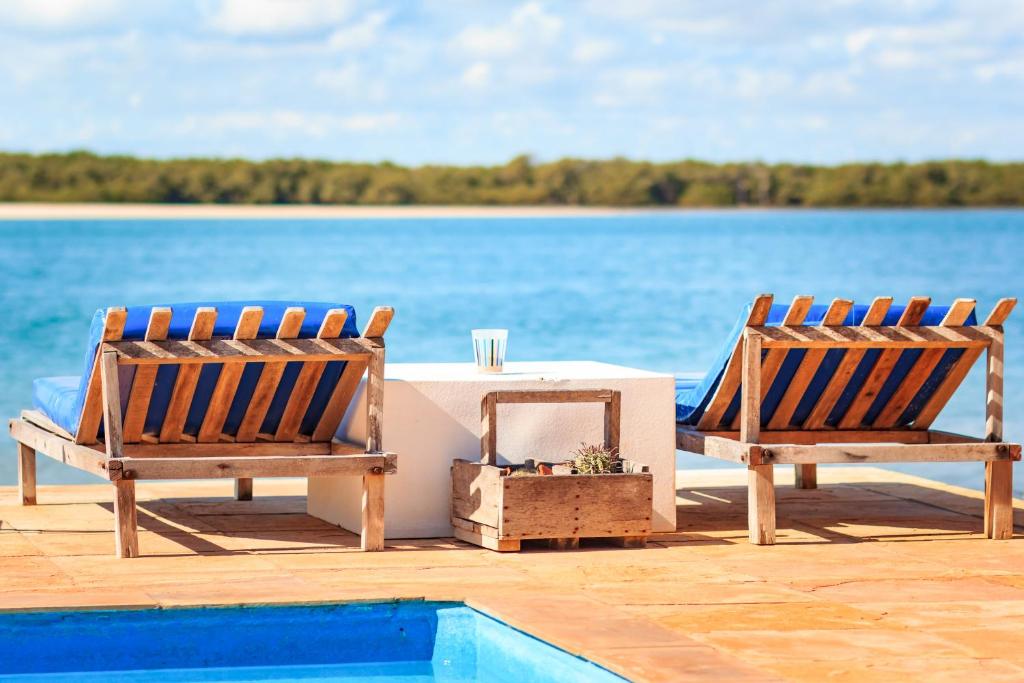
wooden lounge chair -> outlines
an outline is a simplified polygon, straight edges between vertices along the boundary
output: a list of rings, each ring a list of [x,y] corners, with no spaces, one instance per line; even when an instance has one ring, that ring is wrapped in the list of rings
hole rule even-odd
[[[252,477],[287,477],[359,475],[363,481],[361,549],[383,549],[384,474],[396,472],[396,454],[381,451],[384,348],[383,336],[394,314],[391,308],[376,308],[360,337],[351,307],[321,303],[236,302],[216,304],[184,304],[167,307],[108,308],[94,318],[84,377],[39,379],[33,386],[34,409],[9,422],[11,435],[19,445],[19,479],[22,505],[36,504],[35,452],[39,452],[108,480],[113,483],[117,556],[138,556],[135,486],[137,480],[234,478],[236,499],[252,499]],[[362,446],[333,438],[367,369],[367,443]]]
[[[1003,539],[1012,536],[1012,463],[1021,458],[1021,445],[1003,442],[1003,324],[1017,300],[1001,299],[981,326],[974,319],[975,300],[958,299],[949,307],[933,307],[928,297],[913,297],[905,307],[893,307],[891,298],[876,298],[870,306],[854,306],[852,300],[834,299],[828,307],[814,306],[812,296],[797,296],[790,306],[773,306],[771,294],[758,296],[734,328],[732,341],[703,381],[680,382],[677,388],[677,448],[747,465],[750,542],[771,545],[775,540],[774,464],[794,464],[797,488],[815,488],[817,463],[850,463],[983,461],[986,469],[984,528],[988,538]],[[931,425],[983,352],[987,352],[986,426],[984,439],[932,430]]]

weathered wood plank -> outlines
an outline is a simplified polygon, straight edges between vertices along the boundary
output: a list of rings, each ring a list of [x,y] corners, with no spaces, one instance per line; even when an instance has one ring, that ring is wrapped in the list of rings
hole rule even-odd
[[[159,433],[159,441],[164,442],[173,442],[180,441],[202,367],[198,365],[184,365],[178,368],[178,373]],[[217,316],[216,309],[211,307],[198,307],[195,313],[188,337],[190,341],[207,340],[212,336]]]
[[[122,422],[117,357],[117,353],[110,351],[103,351],[101,361],[101,385],[104,408],[104,438],[107,456],[111,458],[121,457],[124,445],[122,431]]]
[[[56,424],[39,410],[22,410],[20,414],[21,418],[47,431],[58,435],[66,439],[74,441],[74,436]]]
[[[491,465],[497,465],[497,438],[496,425],[497,421],[496,404],[496,392],[487,393],[481,400],[481,463]]]
[[[368,367],[366,388],[367,394],[367,417],[367,434],[366,439],[368,452],[376,452],[381,450],[383,446],[384,380],[385,358],[383,345],[375,348]]]
[[[123,457],[120,477],[131,479],[184,479],[264,477],[361,475],[379,468],[384,474],[391,474],[397,471],[397,456],[392,453],[360,455],[313,455],[301,457],[281,456],[154,458]]]
[[[495,535],[499,522],[499,512],[501,505],[500,471],[497,467],[485,466],[480,463],[457,459],[452,462],[452,513],[454,518],[460,518],[495,528]]]
[[[118,480],[113,482],[114,494],[115,542],[115,548],[116,556],[120,558],[138,557],[139,553],[137,526],[137,518],[135,488],[135,482],[128,480]]]
[[[275,441],[286,442],[294,440],[299,430],[315,391],[327,364],[323,361],[308,361],[303,364],[292,390],[275,434]],[[317,339],[336,339],[341,333],[347,317],[346,309],[331,309],[325,315],[317,335]]]
[[[604,416],[604,445],[614,453],[620,456],[621,412],[621,391],[613,391],[611,398],[605,405]]]
[[[97,349],[87,388],[86,395],[75,441],[80,444],[93,444],[97,442],[99,427],[103,418],[103,407],[100,371],[101,349]],[[123,307],[112,307],[107,309],[102,337],[103,342],[115,341],[122,338],[128,311]]]
[[[735,395],[741,381],[743,357],[743,342],[741,338],[737,343],[728,362],[718,386],[712,398],[697,425],[699,429],[709,430],[718,428]],[[763,294],[756,297],[746,323],[747,327],[754,327],[763,326],[767,320],[771,308],[773,297],[769,294]]]
[[[764,355],[761,365],[761,393],[760,400],[763,402],[771,388],[788,354],[787,349],[770,349]],[[813,297],[800,295],[794,298],[783,320],[783,325],[792,326],[802,326],[809,310],[813,304]],[[741,412],[738,412],[731,423],[731,428],[739,430],[740,425]]]
[[[828,443],[929,443],[929,432],[925,431],[905,429],[887,430],[761,430],[759,437],[759,444],[805,444]],[[696,433],[692,427],[680,426],[677,430],[677,442],[683,434],[698,433],[706,437],[719,437],[739,441],[739,431],[717,430]]]
[[[838,424],[840,429],[851,429],[860,427],[864,417],[902,354],[902,350],[898,348],[889,348],[880,352],[876,361],[869,374]],[[929,307],[931,300],[927,297],[912,297],[896,325],[900,327],[916,326],[920,321]],[[861,328],[875,330],[892,330],[893,328]]]
[[[895,426],[911,402],[935,369],[948,349],[938,348],[923,350],[915,363],[901,382],[897,389],[872,423],[873,428],[889,428]],[[962,298],[955,300],[940,324],[948,327],[961,327],[975,309],[976,300]]]
[[[767,425],[769,429],[781,429],[790,425],[795,411],[819,368],[829,349],[815,348],[806,351],[800,364],[794,374]],[[823,318],[822,324],[818,330],[842,325],[854,303],[850,300],[837,298],[832,301]]]
[[[362,478],[361,522],[360,543],[362,551],[382,551],[384,547],[384,515],[385,475],[381,473],[365,473]]]
[[[914,422],[914,428],[928,429],[960,385],[985,348],[973,348],[966,350],[919,413]],[[988,328],[999,328],[1005,321],[1015,306],[1017,300],[1013,298],[1004,298],[998,302],[984,323]]]
[[[745,332],[743,336],[743,346],[740,413],[741,418],[740,431],[740,440],[749,443],[757,443],[761,425],[761,363],[762,359],[761,348],[761,336],[755,333]]]
[[[362,338],[373,338],[377,339],[383,337],[394,317],[395,313],[393,307],[377,306],[373,311],[362,334]]]
[[[373,347],[364,339],[345,339],[289,338],[240,340],[221,338],[203,341],[173,340],[160,342],[128,341],[112,343],[105,345],[118,352],[120,364],[143,367],[169,364],[190,366],[214,363],[227,365],[251,363],[284,364],[291,362],[308,360],[324,362],[353,359],[368,359]]]
[[[223,365],[220,372],[197,436],[198,443],[217,443],[222,435],[222,430],[246,365],[237,363]],[[254,339],[258,335],[264,312],[260,306],[247,306],[242,309],[233,336],[233,340],[245,340]]]
[[[81,445],[43,429],[22,419],[11,419],[9,423],[10,434],[14,440],[31,448],[37,452],[64,463],[94,474],[105,479],[109,477],[105,452],[96,447]]]
[[[648,474],[556,475],[501,478],[501,513],[498,528],[500,538],[546,538],[576,536],[587,538],[594,537],[647,535],[651,532],[652,475]]]
[[[125,413],[123,435],[125,443],[138,443],[142,435],[158,370],[158,366],[141,366],[136,368]],[[167,307],[155,307],[151,309],[144,341],[149,342],[166,340],[172,316],[172,309]]]
[[[761,447],[759,445],[740,441],[737,431],[734,438],[708,435],[704,433],[677,429],[676,445],[677,449],[738,463],[746,464],[752,460],[759,461]]]
[[[954,328],[937,326],[898,325],[873,327],[847,326],[826,327],[818,326],[757,326],[752,328],[763,335],[763,348],[808,349],[830,349],[835,348],[858,349],[882,349],[890,351],[917,349],[955,349],[984,348],[989,344],[992,336],[998,332],[997,328],[982,326],[970,326]]]
[[[516,539],[498,539],[497,530],[480,524],[461,519],[455,518],[452,520],[453,534],[456,539],[498,552],[519,552],[522,543]]]
[[[36,477],[36,453],[34,449],[20,442],[17,444],[18,450],[18,481],[19,499],[22,505],[33,505],[37,504]]]
[[[818,463],[870,463],[893,462],[946,462],[969,461],[1006,461],[1019,460],[1021,456],[1020,444],[994,443],[930,443],[926,444],[900,444],[774,445],[762,451],[762,460],[775,464]]]
[[[776,537],[776,511],[773,469],[771,464],[748,466],[748,531],[750,543],[758,545],[771,545],[775,543]]]
[[[565,391],[553,390],[516,390],[512,391],[498,391],[492,392],[495,396],[496,403],[501,404],[534,403],[582,403],[597,402],[608,403],[612,401],[614,392],[610,390],[569,390]]]
[[[868,349],[847,349],[842,359],[802,426],[804,429],[813,430],[820,429],[825,426],[827,420],[839,399],[848,385]],[[874,299],[861,323],[861,326],[875,327],[881,325],[893,301],[892,297],[879,297]]]
[[[192,443],[184,442],[163,444],[157,443],[125,444],[124,455],[135,457],[191,457],[222,456],[237,457],[260,456],[293,456],[347,454],[340,452],[329,442],[295,442],[283,443],[254,441],[248,442]],[[356,450],[354,446],[346,452],[364,452],[363,447]]]
[[[1011,538],[1013,534],[1012,468],[1014,462],[1008,461],[991,461],[985,463],[984,531],[987,537],[996,540],[1003,540]]]
[[[281,363],[265,363],[243,418],[235,435],[236,442],[254,442],[264,421],[287,364]],[[306,311],[300,307],[289,307],[284,313],[277,331],[277,339],[287,339],[292,340],[299,335]],[[314,440],[319,441],[327,441],[330,437]]]

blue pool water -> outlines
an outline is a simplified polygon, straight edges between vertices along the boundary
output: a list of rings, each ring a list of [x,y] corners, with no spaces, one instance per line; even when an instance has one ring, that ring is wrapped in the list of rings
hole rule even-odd
[[[45,682],[156,681],[175,683],[190,681],[331,681],[371,680],[380,683],[507,681],[611,682],[624,680],[595,664],[567,653],[459,603],[402,601],[332,605],[19,613],[0,614],[0,680]]]
[[[916,211],[724,211],[649,213],[587,218],[515,219],[47,221],[0,223],[0,308],[6,315],[0,330],[0,414],[12,415],[28,404],[32,377],[78,372],[88,323],[95,308],[109,305],[236,298],[288,298],[351,302],[362,315],[379,303],[396,306],[397,316],[388,336],[390,361],[471,361],[471,327],[510,327],[509,359],[595,359],[664,371],[700,371],[710,363],[741,307],[759,292],[774,292],[782,302],[804,292],[825,300],[842,295],[864,303],[882,293],[903,299],[921,293],[946,304],[959,295],[977,298],[982,316],[1002,296],[1024,296],[1024,210]],[[1006,325],[1006,438],[1024,440],[1024,305]],[[983,377],[977,368],[935,426],[979,435],[983,429]],[[980,464],[925,464],[892,466],[959,485],[982,488]],[[91,480],[90,476],[43,458],[39,476],[43,483]],[[0,484],[15,482],[14,445],[0,441]],[[711,459],[680,455],[680,467],[723,466]]]

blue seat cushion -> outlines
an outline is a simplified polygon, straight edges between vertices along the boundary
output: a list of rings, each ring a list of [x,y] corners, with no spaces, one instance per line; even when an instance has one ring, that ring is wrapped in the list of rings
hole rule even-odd
[[[737,320],[706,375],[698,382],[676,380],[676,416],[679,423],[694,426],[699,422],[715,393],[748,319],[752,304],[748,304]],[[792,424],[799,425],[806,419],[845,355],[846,350],[834,349],[828,351],[793,414]],[[945,351],[941,360],[900,417],[897,426],[910,425],[963,353],[962,348]],[[894,368],[862,420],[869,425],[881,411],[921,355],[921,350],[907,350],[902,352]],[[767,425],[804,357],[805,350],[796,350],[788,353],[776,378],[766,395],[761,407],[762,427]],[[826,421],[827,426],[835,426],[840,421],[874,366],[881,351],[872,349],[866,352]],[[927,326],[939,325],[949,310],[949,306],[930,306],[919,324]],[[772,326],[781,325],[790,306],[776,303],[771,307],[766,324]],[[860,325],[870,307],[865,305],[855,305],[851,309],[843,325]],[[813,305],[807,314],[804,325],[820,325],[828,308],[826,305]],[[740,393],[738,388],[722,418],[722,425],[730,424],[739,411]],[[905,306],[891,306],[882,325],[895,325],[905,310]],[[977,324],[973,311],[964,324]]]
[[[72,419],[81,380],[79,376],[40,377],[32,382],[32,402],[34,407],[42,412],[56,424],[69,431],[68,425],[78,423]]]
[[[315,337],[327,312],[332,309],[346,309],[348,316],[340,336],[344,338],[358,337],[355,311],[350,305],[319,302],[254,300],[227,302],[195,302],[128,307],[123,340],[142,340],[144,336],[153,306],[172,308],[168,339],[186,339],[198,307],[214,307],[218,311],[213,336],[232,336],[243,307],[260,306],[265,310],[257,337],[274,337],[287,307],[302,307],[307,311],[298,337]],[[33,404],[55,423],[72,434],[77,432],[85,399],[89,379],[103,332],[106,310],[101,309],[93,316],[80,377],[40,378],[33,383]],[[327,365],[301,424],[300,433],[310,435],[331,394],[346,363],[335,360]],[[146,432],[158,431],[171,396],[178,370],[178,366],[168,365],[159,368],[145,425]],[[203,366],[184,431],[194,435],[199,429],[222,366],[218,364]],[[250,364],[245,368],[223,430],[233,435],[244,415],[262,369],[262,364]],[[302,363],[288,363],[261,430],[273,432],[276,428]],[[121,383],[130,385],[131,378],[122,376]],[[122,373],[134,372],[131,368],[122,368]]]

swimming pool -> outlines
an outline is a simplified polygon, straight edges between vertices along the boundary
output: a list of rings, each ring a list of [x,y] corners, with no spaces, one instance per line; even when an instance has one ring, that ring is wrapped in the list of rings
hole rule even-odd
[[[399,601],[319,605],[0,613],[0,681],[169,681],[332,681],[371,680],[377,683],[393,682],[460,681],[623,681],[620,677],[588,661],[572,655],[458,602]]]

